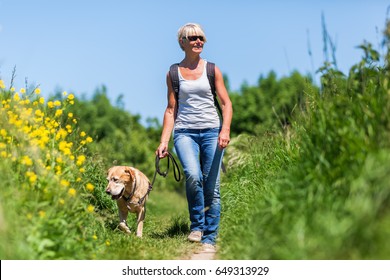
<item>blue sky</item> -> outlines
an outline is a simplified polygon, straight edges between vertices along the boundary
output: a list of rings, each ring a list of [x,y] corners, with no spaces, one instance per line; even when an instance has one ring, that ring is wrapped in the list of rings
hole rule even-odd
[[[202,57],[216,63],[229,78],[231,90],[238,91],[244,82],[250,85],[256,85],[260,75],[267,75],[272,69],[280,77],[289,75],[295,69],[303,74],[314,73],[324,62],[321,17],[323,12],[328,31],[336,45],[336,56],[339,69],[345,72],[362,57],[362,52],[355,47],[366,40],[378,48],[380,44],[390,2],[383,0],[293,0],[275,0],[271,1],[253,0],[230,1],[226,0],[170,1],[145,0],[141,1],[123,0],[102,1],[98,0],[0,0],[0,76],[8,85],[15,65],[17,78],[14,83],[16,90],[25,85],[25,77],[32,86],[39,84],[45,97],[57,90],[71,92],[78,96],[91,96],[98,87],[106,85],[110,99],[114,102],[120,94],[124,95],[125,108],[132,114],[140,114],[143,122],[149,117],[157,117],[161,123],[166,104],[166,93],[165,76],[170,64],[181,61],[183,54],[176,41],[176,33],[179,27],[188,22],[199,22],[204,28],[208,39]],[[308,55],[309,45],[313,56]]]

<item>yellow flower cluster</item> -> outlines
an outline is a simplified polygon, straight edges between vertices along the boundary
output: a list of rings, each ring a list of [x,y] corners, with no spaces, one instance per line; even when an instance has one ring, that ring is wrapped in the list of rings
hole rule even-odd
[[[75,103],[75,95],[63,92],[63,100],[51,100],[47,101],[41,95],[41,89],[35,88],[30,94],[23,88],[17,91],[12,87],[7,91],[4,81],[0,79],[0,120],[1,124],[0,133],[0,160],[6,160],[20,167],[16,171],[22,172],[21,183],[30,188],[43,189],[44,193],[48,193],[51,186],[53,190],[59,187],[65,188],[68,198],[75,198],[80,191],[93,191],[94,187],[90,182],[82,188],[82,174],[85,170],[86,157],[83,153],[87,144],[93,141],[85,132],[78,132],[77,121],[73,113],[69,112],[69,107]],[[61,205],[66,203],[65,196],[56,201]],[[86,210],[91,213],[95,210],[90,204]],[[51,180],[50,184],[42,182],[49,179]],[[45,217],[42,211],[38,216]],[[54,187],[52,181],[57,182]]]

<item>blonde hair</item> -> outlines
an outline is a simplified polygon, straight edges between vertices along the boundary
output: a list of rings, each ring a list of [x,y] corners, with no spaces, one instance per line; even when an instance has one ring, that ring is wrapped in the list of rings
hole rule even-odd
[[[178,37],[178,42],[180,46],[181,49],[184,50],[181,44],[181,40],[184,38],[188,38],[186,37],[196,35],[199,36],[203,36],[204,40],[204,42],[205,44],[207,40],[204,32],[202,28],[199,24],[195,23],[188,23],[179,28],[177,35]]]

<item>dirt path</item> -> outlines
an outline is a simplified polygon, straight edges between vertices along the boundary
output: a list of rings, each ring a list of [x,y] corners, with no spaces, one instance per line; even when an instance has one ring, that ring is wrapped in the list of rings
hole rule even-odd
[[[214,260],[215,258],[215,253],[205,252],[201,252],[199,253],[195,253],[191,256],[190,260]]]
[[[203,251],[201,247],[193,253],[190,257],[190,260],[215,260],[216,258],[216,252],[213,252]]]

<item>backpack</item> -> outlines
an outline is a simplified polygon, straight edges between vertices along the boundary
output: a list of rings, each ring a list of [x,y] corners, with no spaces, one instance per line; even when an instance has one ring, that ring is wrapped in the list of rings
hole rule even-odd
[[[215,64],[211,62],[207,62],[206,66],[207,74],[207,75],[211,89],[214,99],[214,103],[222,119],[222,111],[219,103],[217,99],[215,87]],[[170,66],[170,70],[169,71],[172,83],[173,88],[175,92],[175,96],[178,105],[178,98],[180,85],[179,81],[178,70],[179,63],[175,63]]]

